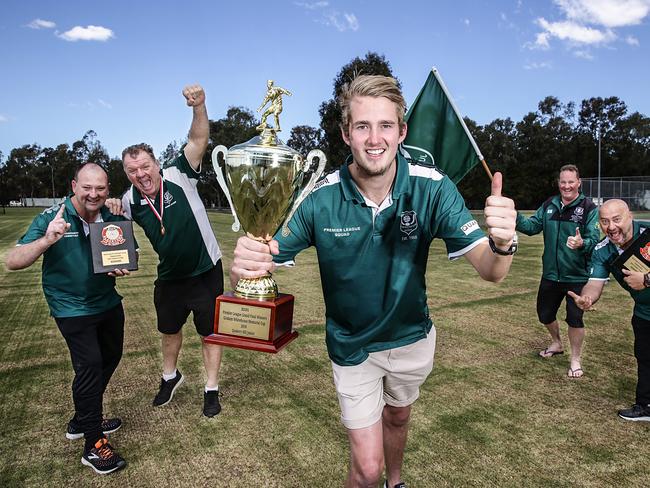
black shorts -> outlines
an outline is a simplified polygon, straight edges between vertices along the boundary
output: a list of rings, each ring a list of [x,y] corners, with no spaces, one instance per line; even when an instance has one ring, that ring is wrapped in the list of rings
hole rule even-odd
[[[570,327],[579,328],[584,327],[583,318],[583,312],[567,294],[568,291],[572,291],[578,295],[580,295],[585,283],[576,283],[556,282],[542,278],[540,284],[537,297],[537,312],[540,323],[547,325],[556,320],[558,311],[561,304],[562,300],[566,298],[566,322]]]
[[[157,316],[157,327],[160,332],[166,334],[174,334],[180,331],[192,311],[196,331],[202,336],[213,334],[216,297],[223,293],[223,272],[221,259],[214,268],[200,275],[180,280],[156,280],[154,290],[154,300]]]

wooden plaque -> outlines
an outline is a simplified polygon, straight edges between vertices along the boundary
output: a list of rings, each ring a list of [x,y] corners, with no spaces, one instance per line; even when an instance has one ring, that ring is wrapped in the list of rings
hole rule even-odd
[[[293,307],[294,301],[293,295],[279,293],[278,298],[266,300],[245,299],[235,296],[232,292],[228,292],[216,298],[214,333],[204,338],[205,342],[226,346],[272,353],[276,353],[298,336],[298,332],[292,330]]]
[[[132,221],[127,220],[123,221],[97,222],[89,224],[89,234],[90,244],[93,262],[93,270],[95,274],[102,274],[111,272],[117,269],[137,270],[138,267]]]
[[[633,271],[643,272],[644,274],[650,272],[650,229],[645,229],[612,264],[611,266],[620,270],[623,268]]]

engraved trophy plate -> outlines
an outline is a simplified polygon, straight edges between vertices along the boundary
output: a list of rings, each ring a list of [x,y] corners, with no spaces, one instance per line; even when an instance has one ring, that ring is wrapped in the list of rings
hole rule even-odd
[[[258,112],[268,105],[262,116],[261,124],[256,128],[261,134],[244,143],[236,145],[228,149],[222,145],[215,147],[212,153],[212,160],[218,183],[226,196],[234,218],[233,231],[238,231],[240,227],[251,237],[262,242],[269,242],[280,228],[285,236],[289,233],[288,223],[297,208],[313,188],[325,169],[326,157],[321,150],[312,150],[306,159],[296,151],[285,145],[276,136],[280,130],[279,116],[282,111],[282,96],[291,94],[288,90],[274,85],[270,79],[267,83],[267,92]],[[294,299],[292,295],[278,293],[277,285],[269,273],[265,277],[250,279],[240,279],[233,293],[227,293],[217,298],[214,333],[204,339],[208,342],[268,352],[276,352],[297,336],[297,332],[291,330]],[[268,127],[267,118],[273,116],[274,127]]]

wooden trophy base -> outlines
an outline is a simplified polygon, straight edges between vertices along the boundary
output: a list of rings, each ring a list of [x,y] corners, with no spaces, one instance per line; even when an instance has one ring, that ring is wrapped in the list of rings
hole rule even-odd
[[[276,353],[298,336],[298,332],[292,330],[294,295],[280,293],[277,298],[266,300],[249,299],[237,297],[230,291],[216,298],[214,333],[204,338],[204,342],[214,344],[271,353]]]

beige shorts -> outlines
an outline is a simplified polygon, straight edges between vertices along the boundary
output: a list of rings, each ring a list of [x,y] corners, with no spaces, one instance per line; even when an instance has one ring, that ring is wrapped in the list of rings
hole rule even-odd
[[[433,367],[436,335],[435,328],[434,325],[426,338],[402,347],[371,353],[363,363],[353,366],[341,366],[332,362],[333,377],[341,410],[341,421],[347,429],[358,429],[370,426],[380,420],[384,405],[404,407],[412,404],[419,397],[419,388],[429,375]]]

